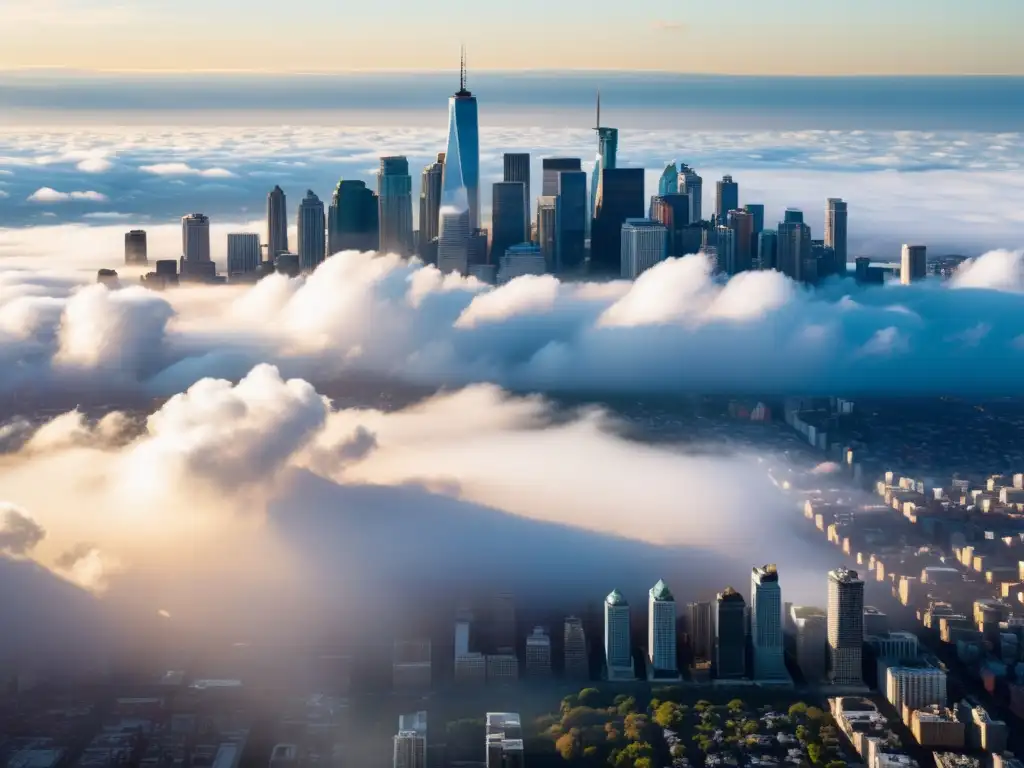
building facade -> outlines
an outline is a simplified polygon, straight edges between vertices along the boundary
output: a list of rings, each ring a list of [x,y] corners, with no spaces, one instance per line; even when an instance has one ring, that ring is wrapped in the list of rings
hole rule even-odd
[[[730,275],[735,275],[753,268],[753,259],[751,247],[754,242],[754,216],[747,211],[734,209],[727,212],[727,225],[732,230],[734,243],[732,250],[732,263],[727,266],[727,270]]]
[[[542,196],[556,196],[558,192],[560,173],[567,171],[581,171],[581,162],[580,158],[558,157],[552,158],[543,158],[542,163]]]
[[[503,158],[503,181],[507,183],[522,183],[524,216],[523,229],[525,233],[530,231],[530,181],[531,171],[530,166],[531,158],[529,153],[504,153]]]
[[[268,250],[267,257],[269,261],[273,261],[281,253],[289,252],[288,233],[288,221],[286,196],[280,186],[276,186],[268,195],[267,202],[267,238]]]
[[[712,602],[694,602],[689,605],[689,631],[691,651],[695,659],[709,661],[713,658],[714,640],[714,612]]]
[[[728,588],[717,596],[715,611],[715,673],[718,679],[743,679],[746,674],[746,605],[742,595],[732,588]]]
[[[801,606],[792,606],[790,610],[791,620],[795,636],[794,640],[795,660],[806,681],[811,684],[825,680],[828,667],[826,650],[827,646],[828,628],[826,612],[817,608]]]
[[[307,272],[315,270],[318,265],[324,261],[326,250],[326,219],[323,203],[312,190],[308,190],[306,195],[300,203],[298,211],[298,253],[301,270]]]
[[[586,232],[588,219],[587,208],[587,176],[582,170],[568,170],[558,173],[555,270],[559,272],[577,269],[584,264],[586,253]]]
[[[148,263],[147,240],[147,233],[143,230],[131,230],[125,234],[125,265],[145,265]]]
[[[529,235],[526,225],[528,218],[523,182],[512,181],[494,183],[492,190],[492,203],[491,252],[493,261],[498,261],[508,248],[529,241]]]
[[[591,270],[597,273],[611,275],[621,275],[622,269],[621,247],[622,239],[622,227],[627,219],[642,219],[644,215],[644,172],[642,168],[616,168],[604,170],[602,174],[602,190],[598,203],[598,209],[591,228]]]
[[[377,195],[361,180],[340,180],[333,192],[327,218],[328,240],[328,255],[350,250],[364,252],[378,251],[379,245],[379,207]]]
[[[608,679],[631,679],[635,677],[631,643],[630,611],[628,603],[618,590],[614,590],[605,598],[604,609],[604,647]]]
[[[751,636],[753,651],[753,675],[755,680],[785,680],[789,678],[785,667],[782,622],[782,601],[778,570],[774,564],[753,568],[751,579]]]
[[[648,639],[648,662],[655,671],[674,673],[678,670],[676,636],[676,604],[673,595],[663,580],[659,580],[649,592]]]
[[[679,173],[676,162],[673,161],[667,164],[659,180],[658,189],[658,195],[662,196],[679,193],[679,182],[678,177]]]
[[[259,235],[255,233],[230,233],[227,237],[227,271],[229,276],[234,275],[250,274],[259,271],[261,258],[261,247]]]
[[[385,253],[393,253],[404,256],[412,255],[413,248],[412,193],[412,182],[407,158],[403,156],[381,157],[378,178],[379,222],[380,238],[379,249]]]
[[[497,285],[503,285],[518,277],[528,275],[541,275],[547,273],[546,262],[539,245],[531,243],[522,243],[508,248],[499,260],[496,276]]]
[[[739,208],[739,202],[738,185],[733,179],[731,175],[727,175],[721,180],[716,183],[716,199],[715,216],[719,224],[726,224],[728,212]]]
[[[468,213],[467,231],[471,231],[480,228],[479,145],[479,136],[477,100],[466,87],[465,55],[464,50],[460,72],[460,88],[449,100],[448,134],[442,184],[442,206],[453,204],[461,208],[456,199],[464,200]]]
[[[911,709],[919,709],[932,705],[947,706],[947,675],[943,670],[922,664],[914,666],[894,666],[887,669],[885,684],[887,700],[901,713],[905,705]]]
[[[834,255],[834,263],[833,274],[845,276],[847,269],[848,256],[847,243],[847,203],[840,198],[828,198],[826,206],[824,241],[826,247],[831,248]]]
[[[551,272],[555,270],[556,262],[558,201],[557,196],[541,196],[537,202],[537,239],[545,264],[546,271]]]
[[[651,199],[650,210],[650,218],[661,223],[667,228],[669,237],[668,248],[668,256],[673,257],[679,257],[693,253],[699,248],[699,241],[693,251],[688,248],[694,244],[687,241],[686,234],[690,225],[689,196],[681,193],[668,193],[657,195]]]
[[[582,621],[578,617],[570,616],[564,620],[563,642],[564,660],[564,676],[571,680],[585,680],[589,678],[589,661],[586,637]]]
[[[527,678],[544,679],[551,677],[551,640],[544,628],[535,626],[532,633],[527,637],[525,647],[525,674]]]
[[[686,164],[681,164],[679,177],[679,191],[688,195],[690,203],[690,222],[695,223],[703,220],[702,211],[702,178],[696,172]]]
[[[190,263],[210,261],[210,224],[209,219],[206,215],[199,213],[194,213],[182,217],[182,261]]]
[[[786,211],[785,220],[778,225],[776,248],[775,269],[799,282],[806,280],[806,265],[811,261],[811,234],[810,229],[803,221],[802,212],[790,209]]]
[[[863,683],[862,665],[864,590],[864,582],[858,578],[858,572],[843,568],[830,571],[828,578],[828,641],[830,677],[835,684],[858,685]]]
[[[470,214],[467,208],[458,209],[454,207],[450,208],[443,207],[440,216],[440,232],[437,249],[437,265],[439,270],[444,273],[455,273],[463,275],[467,274],[468,268],[468,249],[471,232],[470,227]]]
[[[426,166],[421,173],[421,183],[419,203],[419,252],[422,256],[424,252],[424,244],[432,241],[438,237],[439,231],[439,217],[441,204],[443,175],[445,157],[445,153],[438,153],[436,161]]]
[[[900,280],[901,284],[906,285],[922,280],[927,276],[927,267],[926,246],[905,244],[902,246]]]
[[[623,223],[621,231],[621,277],[628,279],[635,279],[649,269],[667,258],[669,237],[668,229],[659,222],[641,218],[629,218]]]

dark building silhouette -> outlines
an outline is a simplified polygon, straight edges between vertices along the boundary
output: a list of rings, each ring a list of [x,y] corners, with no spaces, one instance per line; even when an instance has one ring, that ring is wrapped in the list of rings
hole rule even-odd
[[[581,160],[578,158],[544,158],[542,162],[543,180],[541,196],[556,196],[558,193],[558,175],[564,171],[577,171],[581,170]]]
[[[686,237],[687,231],[690,224],[690,200],[689,195],[682,193],[669,193],[652,197],[650,209],[650,218],[661,223],[668,229],[669,237],[668,253],[669,257],[680,257],[691,253],[695,253],[700,244],[698,231],[696,247],[689,248],[692,244],[692,239]]]
[[[498,263],[508,247],[528,241],[529,235],[526,226],[527,217],[524,184],[518,181],[506,181],[493,184],[492,201],[492,228],[491,259],[492,263]]]
[[[585,259],[585,244],[588,210],[586,173],[581,170],[569,170],[558,173],[558,197],[556,209],[556,270],[561,271],[575,269],[581,266]]]
[[[439,234],[439,216],[441,201],[445,153],[438,153],[436,161],[423,169],[421,176],[421,187],[419,203],[419,230],[418,251],[422,257],[427,251],[429,243],[437,238]]]
[[[591,271],[595,273],[621,275],[621,228],[627,218],[644,218],[644,168],[610,168],[602,170],[602,193],[591,229]]]
[[[143,230],[133,230],[125,233],[125,265],[146,265],[148,262],[147,247],[147,233]]]
[[[715,212],[717,220],[719,224],[726,224],[728,212],[739,208],[738,199],[738,185],[729,174],[716,183],[716,207]]]
[[[376,251],[379,247],[379,216],[377,195],[361,180],[343,180],[338,183],[333,194],[327,217],[328,241],[328,252],[332,254],[347,250],[368,251]]]
[[[524,205],[524,230],[528,232],[530,227],[530,153],[505,153],[503,157],[504,172],[503,177],[503,182],[519,182],[523,183]]]
[[[728,588],[718,595],[715,607],[715,672],[718,679],[739,679],[744,677],[746,672],[746,606],[743,597],[732,588]]]
[[[742,209],[753,216],[753,232],[751,244],[751,256],[755,266],[758,262],[759,256],[758,244],[759,246],[759,236],[764,228],[764,204],[745,204]]]
[[[390,156],[380,158],[380,169],[378,175],[379,224],[379,249],[386,253],[394,253],[405,256],[412,255],[413,248],[412,195],[412,181],[409,171],[408,159],[404,156]]]
[[[268,194],[267,209],[268,245],[268,259],[273,260],[278,253],[287,252],[289,248],[288,243],[288,227],[286,201],[286,196],[280,186],[275,186],[273,190]]]

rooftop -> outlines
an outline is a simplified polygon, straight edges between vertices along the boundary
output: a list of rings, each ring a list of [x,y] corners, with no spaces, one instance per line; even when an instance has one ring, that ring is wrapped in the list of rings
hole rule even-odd
[[[663,580],[659,580],[650,591],[650,597],[656,601],[674,601],[674,597],[668,587]]]
[[[829,578],[837,582],[851,584],[858,583],[862,583],[859,578],[857,572],[844,567],[829,572]]]
[[[610,606],[628,606],[628,603],[622,594],[615,588],[606,598],[606,604]]]

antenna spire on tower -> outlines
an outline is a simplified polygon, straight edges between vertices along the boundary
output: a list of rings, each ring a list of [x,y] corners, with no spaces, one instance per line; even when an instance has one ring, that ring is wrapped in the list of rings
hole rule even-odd
[[[465,45],[463,44],[461,48],[460,69],[460,91],[465,91],[466,87],[466,54]]]
[[[598,88],[597,92],[596,111],[596,123],[595,130],[599,130],[601,128],[600,109],[600,91]]]

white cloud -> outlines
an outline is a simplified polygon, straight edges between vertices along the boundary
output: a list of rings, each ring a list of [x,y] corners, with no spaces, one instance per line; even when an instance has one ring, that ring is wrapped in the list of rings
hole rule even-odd
[[[108,171],[113,167],[113,163],[106,159],[101,157],[94,157],[85,159],[79,162],[76,167],[80,171],[88,173],[100,173]]]
[[[9,193],[1,189],[0,190],[0,198],[7,198],[9,197]]]
[[[27,201],[41,203],[57,203],[73,201],[103,202],[107,202],[107,197],[103,194],[96,191],[82,191],[62,192],[49,187],[43,187],[38,189],[27,198]]]
[[[230,178],[236,175],[225,168],[216,167],[205,169],[198,169],[182,162],[169,162],[150,165],[140,166],[139,170],[146,173],[163,176],[199,176],[207,178]]]

